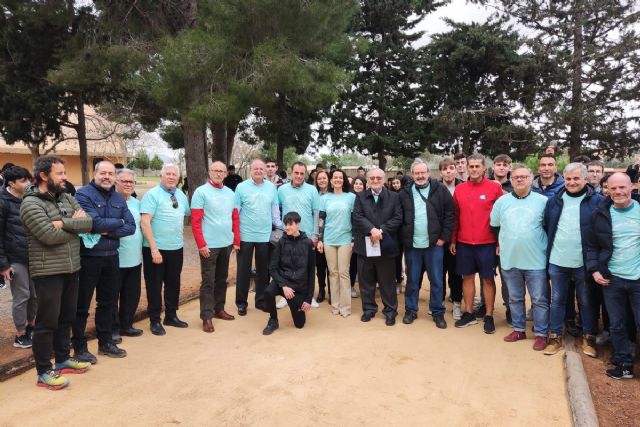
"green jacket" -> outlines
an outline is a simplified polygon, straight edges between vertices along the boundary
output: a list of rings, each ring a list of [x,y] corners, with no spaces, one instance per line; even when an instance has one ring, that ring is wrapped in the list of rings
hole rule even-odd
[[[77,234],[90,232],[92,228],[92,220],[90,216],[82,218],[71,218],[75,211],[82,209],[74,197],[66,193],[55,195],[48,192],[40,192],[37,186],[33,185],[26,190],[21,206],[20,215],[27,237],[29,249],[29,270],[32,278],[60,274],[74,273],[80,269],[80,238]],[[56,229],[52,222],[62,219],[63,229]]]

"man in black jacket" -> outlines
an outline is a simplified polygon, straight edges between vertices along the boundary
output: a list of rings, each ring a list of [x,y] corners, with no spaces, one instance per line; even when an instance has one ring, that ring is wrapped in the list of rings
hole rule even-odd
[[[414,184],[402,190],[400,196],[404,217],[401,232],[407,266],[407,282],[405,294],[405,315],[402,322],[409,325],[417,318],[418,304],[418,295],[422,284],[423,270],[427,272],[430,285],[430,294],[429,309],[437,327],[443,329],[447,327],[444,317],[445,309],[443,301],[443,269],[444,243],[450,241],[455,219],[455,209],[452,196],[446,187],[437,180],[430,177],[429,165],[419,157],[413,163],[411,168]]]
[[[383,313],[386,318],[386,325],[390,326],[394,325],[397,314],[397,302],[395,268],[395,258],[399,253],[397,230],[402,223],[402,210],[398,193],[391,192],[384,187],[384,171],[378,168],[373,168],[367,174],[368,189],[357,194],[352,216],[354,247],[354,251],[357,255],[358,272],[363,310],[361,318],[362,322],[368,322],[375,316],[378,307],[375,301],[376,282],[379,284],[382,301],[384,306]]]
[[[279,326],[275,299],[277,295],[283,296],[288,303],[293,319],[296,328],[303,328],[306,320],[306,314],[311,308],[311,303],[314,291],[315,277],[315,254],[312,241],[300,229],[301,216],[296,212],[292,211],[284,216],[283,221],[286,234],[277,243],[271,257],[269,272],[272,278],[271,282],[264,291],[264,300],[265,310],[271,314],[267,325],[263,331],[263,335],[271,335]]]
[[[19,348],[29,348],[33,345],[31,336],[36,312],[36,297],[34,284],[30,277],[28,267],[29,260],[27,239],[20,217],[20,208],[24,192],[31,183],[32,176],[27,169],[18,166],[14,166],[3,171],[5,186],[0,192],[0,279],[10,284],[12,296],[12,315],[16,330],[13,346]]]

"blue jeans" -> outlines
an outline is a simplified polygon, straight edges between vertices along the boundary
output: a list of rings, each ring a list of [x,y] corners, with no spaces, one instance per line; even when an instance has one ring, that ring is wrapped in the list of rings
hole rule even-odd
[[[503,270],[503,275],[507,283],[509,294],[509,305],[512,317],[513,325],[515,331],[526,332],[525,293],[525,285],[528,289],[532,302],[534,325],[534,333],[538,336],[546,337],[549,329],[549,291],[546,270],[525,270],[514,268],[507,270]]]
[[[418,297],[421,286],[422,278],[422,272],[426,270],[430,285],[430,299],[429,306],[432,316],[441,316],[445,314],[445,309],[443,299],[443,262],[444,250],[442,246],[435,246],[421,249],[410,248],[406,250],[407,280],[405,292],[405,310],[416,314],[418,311]]]
[[[615,276],[611,276],[611,283],[607,286],[603,286],[604,298],[607,310],[609,314],[610,324],[609,330],[614,351],[613,360],[625,366],[633,366],[633,359],[630,350],[627,328],[626,310],[627,300],[631,303],[631,307],[634,315],[637,327],[640,327],[640,280],[628,280]]]
[[[575,268],[562,267],[553,264],[549,264],[549,274],[551,281],[551,317],[550,332],[562,336],[567,306],[567,302],[570,286],[570,282],[573,276],[575,283],[575,289],[579,305],[582,328],[585,335],[593,335],[597,334],[597,314],[595,311],[594,300],[585,276],[585,271],[583,267]]]

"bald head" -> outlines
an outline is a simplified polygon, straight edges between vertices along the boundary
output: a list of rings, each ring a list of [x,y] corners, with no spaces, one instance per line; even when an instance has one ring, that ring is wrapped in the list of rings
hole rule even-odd
[[[227,174],[227,167],[223,162],[219,161],[214,161],[209,168],[209,177],[212,182],[217,185],[222,185],[223,181]]]
[[[610,196],[616,208],[623,208],[628,206],[631,202],[631,196],[632,184],[628,175],[623,173],[613,173],[607,181],[607,184]]]

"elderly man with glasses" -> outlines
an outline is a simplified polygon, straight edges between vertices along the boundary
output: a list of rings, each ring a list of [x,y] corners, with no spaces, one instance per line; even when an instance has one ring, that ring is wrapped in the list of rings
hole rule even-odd
[[[165,335],[166,331],[160,322],[160,315],[162,307],[162,288],[164,283],[164,298],[165,312],[164,325],[180,328],[187,328],[188,324],[177,317],[180,287],[180,277],[183,265],[184,229],[184,216],[190,216],[190,209],[187,197],[177,186],[180,176],[179,168],[174,164],[165,164],[161,171],[161,182],[145,194],[141,202],[141,227],[144,238],[143,245],[143,272],[145,281],[152,335]]]

